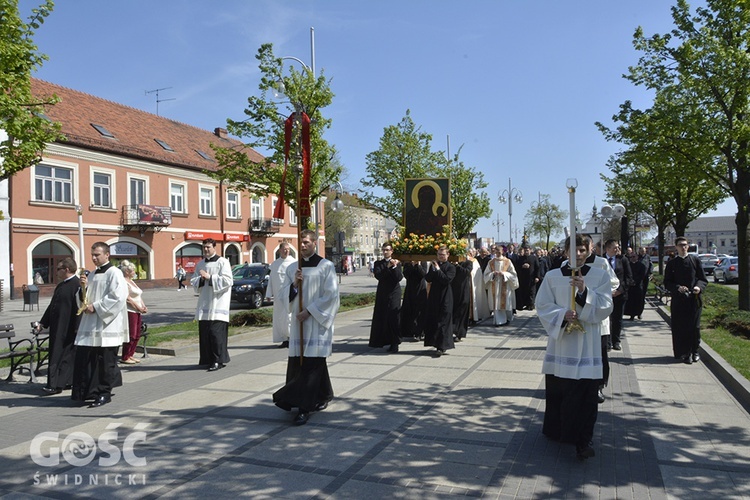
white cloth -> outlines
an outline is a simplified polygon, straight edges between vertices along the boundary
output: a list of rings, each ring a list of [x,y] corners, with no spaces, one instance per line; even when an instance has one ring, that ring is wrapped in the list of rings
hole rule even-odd
[[[600,268],[608,273],[611,285],[611,291],[613,292],[619,288],[620,281],[610,263],[608,259],[597,255],[595,255],[594,262],[590,263],[590,267]],[[610,335],[610,321],[608,316],[606,319],[602,321],[602,327],[603,331],[602,335]],[[568,265],[568,260],[564,260],[561,267]]]
[[[230,262],[221,256],[217,260],[210,262],[203,259],[196,264],[191,284],[199,296],[196,308],[195,319],[199,321],[204,320],[229,322],[231,297],[231,290],[233,282]],[[204,280],[204,286],[200,286],[201,281],[200,270],[204,270],[210,274],[210,280]]]
[[[285,258],[277,258],[270,266],[269,282],[265,294],[266,299],[273,299],[274,303],[273,308],[273,327],[272,336],[273,342],[280,342],[287,341],[289,337],[291,319],[292,315],[289,309],[288,294],[288,289],[286,294],[280,293],[287,279],[286,273],[288,266],[296,261],[293,257],[288,256]]]
[[[122,272],[114,266],[110,266],[104,273],[90,273],[87,280],[86,295],[86,302],[93,306],[95,312],[90,314],[83,312],[75,341],[75,345],[94,347],[115,347],[129,341],[129,332],[126,302],[128,295],[128,287]]]
[[[142,297],[142,291],[138,285],[131,281],[126,281],[130,301],[127,302],[127,311],[129,312],[140,313],[145,304],[144,303]],[[136,306],[131,303],[131,301],[139,307],[141,309],[137,309]]]
[[[513,315],[515,291],[519,286],[517,274],[513,264],[511,260],[505,257],[499,257],[489,261],[484,273],[484,281],[486,285],[489,306],[489,310],[493,312],[494,324],[499,325],[512,321]]]
[[[601,337],[603,333],[601,324],[611,313],[613,309],[610,275],[600,268],[591,267],[584,277],[587,292],[584,308],[576,303],[576,310],[585,332],[566,332],[563,324],[566,312],[571,309],[571,301],[572,289],[569,276],[563,276],[560,269],[554,269],[547,273],[537,294],[535,304],[538,316],[549,337],[542,372],[569,379],[601,379],[603,374]]]
[[[289,357],[300,356],[300,322],[296,320],[296,315],[300,310],[299,306],[300,294],[303,301],[303,308],[308,310],[311,316],[301,324],[304,339],[303,350],[303,357],[327,357],[331,355],[334,329],[334,322],[339,306],[338,280],[333,263],[323,258],[316,267],[302,267],[303,278],[302,285],[302,291],[289,304],[289,309],[292,315],[289,342]],[[294,283],[294,276],[298,268],[299,262],[294,262],[287,267],[287,281],[280,293],[288,294],[291,287]]]
[[[490,311],[484,278],[481,266],[478,261],[474,258],[471,272],[472,300],[472,304],[471,319],[478,322],[490,316]]]

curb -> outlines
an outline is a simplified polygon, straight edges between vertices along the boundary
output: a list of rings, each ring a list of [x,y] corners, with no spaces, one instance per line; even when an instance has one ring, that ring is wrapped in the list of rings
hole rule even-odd
[[[748,413],[750,413],[750,383],[747,379],[728,363],[715,351],[709,346],[705,342],[701,342],[700,350],[701,352],[701,359],[707,367]],[[655,303],[658,312],[671,329],[671,317],[670,313],[663,304]]]

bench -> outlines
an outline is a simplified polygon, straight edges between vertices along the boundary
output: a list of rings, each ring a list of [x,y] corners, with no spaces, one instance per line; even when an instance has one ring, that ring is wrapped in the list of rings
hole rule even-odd
[[[0,339],[7,339],[9,350],[0,352],[0,360],[10,359],[11,364],[10,371],[5,381],[14,381],[13,375],[16,371],[20,372],[25,369],[29,369],[30,378],[29,382],[35,383],[36,379],[34,365],[35,357],[38,353],[32,340],[28,339],[11,340],[16,337],[13,324],[0,325]],[[28,362],[28,368],[24,365]]]
[[[669,301],[671,297],[670,293],[667,289],[660,285],[654,283],[655,291],[655,296],[659,301],[663,302],[668,305]]]
[[[49,366],[49,353],[50,349],[49,344],[49,330],[37,331],[34,327],[34,323],[32,323],[32,329],[33,343],[37,352],[36,359],[35,374],[39,376],[42,368],[46,365]]]
[[[148,336],[148,326],[145,322],[141,322],[141,334],[143,354],[142,357],[143,358],[149,357],[148,356],[146,344]]]

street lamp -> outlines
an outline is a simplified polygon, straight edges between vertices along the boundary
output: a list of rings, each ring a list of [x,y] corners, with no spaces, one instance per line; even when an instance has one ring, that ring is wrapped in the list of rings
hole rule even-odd
[[[600,212],[602,219],[608,222],[617,219],[621,219],[625,215],[626,211],[625,207],[621,204],[618,203],[613,205],[606,204],[602,206]],[[627,242],[623,241],[621,244],[623,249],[627,249]],[[602,238],[604,235],[604,231],[602,231]],[[622,240],[622,235],[620,233],[621,238]],[[622,228],[620,232],[622,233]]]
[[[344,210],[344,202],[341,200],[340,195],[343,194],[343,189],[342,184],[338,181],[335,182],[336,186],[336,196],[331,205],[333,212],[340,212]]]
[[[523,199],[521,191],[517,189],[512,187],[511,178],[509,178],[509,186],[507,190],[503,190],[500,192],[498,192],[498,201],[502,204],[508,203],[509,226],[510,236],[510,243],[514,242],[513,241],[512,227],[512,211],[513,199],[518,203],[522,203]]]
[[[501,221],[499,211],[496,216],[497,216],[496,220],[492,220],[492,225],[496,227],[497,229],[497,238],[496,243],[500,243],[500,227],[504,225],[504,221]]]

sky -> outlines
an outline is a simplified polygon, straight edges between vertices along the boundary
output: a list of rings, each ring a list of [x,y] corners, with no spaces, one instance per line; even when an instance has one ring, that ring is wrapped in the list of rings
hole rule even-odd
[[[356,191],[366,173],[366,154],[377,150],[385,127],[398,124],[408,111],[421,130],[432,135],[432,150],[459,152],[461,161],[483,173],[494,215],[480,220],[475,229],[480,237],[499,237],[504,241],[521,239],[526,211],[543,194],[566,211],[570,205],[565,180],[577,178],[576,207],[585,222],[595,204],[600,208],[606,202],[603,180],[607,159],[621,147],[604,139],[594,122],[612,125],[611,118],[626,99],[641,107],[649,107],[651,95],[621,77],[639,58],[632,44],[634,30],[640,25],[647,35],[667,32],[673,27],[670,9],[675,0],[285,0],[120,0],[58,0],[54,10],[34,37],[40,51],[50,57],[34,77],[153,113],[157,111],[156,94],[146,92],[160,88],[159,115],[207,130],[226,126],[227,118],[242,119],[248,96],[257,95],[260,74],[255,56],[262,43],[272,43],[276,56],[293,56],[311,65],[311,26],[314,30],[315,69],[326,76],[336,97],[322,112],[334,122],[324,137],[337,148],[348,175],[341,180],[347,191]],[[513,202],[511,227],[508,205],[499,203],[499,194],[509,189],[522,194],[523,202]],[[737,206],[730,200],[708,215],[733,215]],[[42,0],[19,0],[23,15]]]

